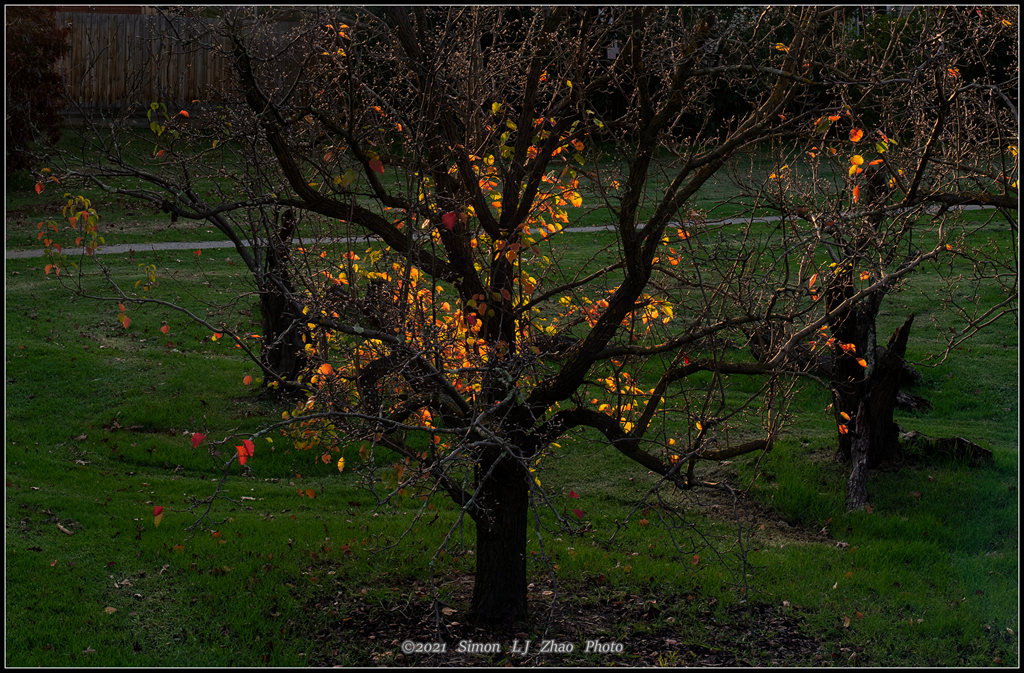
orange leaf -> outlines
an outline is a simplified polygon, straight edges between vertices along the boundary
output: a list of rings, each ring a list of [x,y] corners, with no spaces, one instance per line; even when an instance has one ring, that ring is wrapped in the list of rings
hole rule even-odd
[[[184,118],[189,118],[189,113],[185,110],[184,109],[179,111],[179,115],[186,117]]]
[[[810,279],[808,285],[809,289],[813,287],[816,282],[818,277],[817,273],[815,273]]]
[[[251,384],[252,378],[250,375],[246,375],[243,379],[243,384],[247,386]]]
[[[164,334],[168,334],[170,330],[169,325],[165,324],[161,326],[160,331]]]
[[[857,358],[857,363],[861,366],[866,368],[867,367],[867,363],[865,359],[861,358],[859,358],[858,360]]]
[[[320,374],[327,376],[334,374],[334,370],[331,364],[327,363],[323,363],[319,368]]]
[[[854,204],[855,202],[856,204],[859,200],[859,192],[860,194],[859,186],[854,186],[852,194]]]
[[[863,138],[864,134],[862,130],[858,128],[853,128],[850,132],[849,136],[851,141],[856,143]]]
[[[39,182],[35,184],[35,190],[37,194],[40,194],[43,190],[44,186],[42,182]]]
[[[306,497],[313,498],[315,498],[316,494],[314,490],[310,489],[306,489],[305,492]]]
[[[839,425],[838,426],[838,430],[840,434],[848,434],[848,428],[845,424],[841,424]]]

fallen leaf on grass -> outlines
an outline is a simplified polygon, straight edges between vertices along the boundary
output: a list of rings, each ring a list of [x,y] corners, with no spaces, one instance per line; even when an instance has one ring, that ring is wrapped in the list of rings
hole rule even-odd
[[[844,615],[843,620],[843,628],[849,628],[851,623],[851,620],[849,616]]]
[[[57,526],[59,530],[67,535],[74,535],[74,532],[66,528],[62,525],[58,523]]]
[[[104,612],[108,614],[112,614],[118,611],[117,610],[117,609],[109,606],[104,608]]]

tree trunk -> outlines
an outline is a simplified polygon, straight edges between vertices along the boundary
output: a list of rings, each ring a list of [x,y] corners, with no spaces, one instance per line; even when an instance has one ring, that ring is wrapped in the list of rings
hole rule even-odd
[[[868,464],[874,466],[896,459],[899,449],[899,429],[893,419],[899,387],[904,376],[904,357],[910,328],[914,318],[913,314],[892,334],[886,348],[877,347],[876,320],[880,304],[876,301],[864,301],[834,321],[833,334],[839,344],[854,344],[855,350],[851,352],[839,350],[833,364],[832,382],[833,406],[838,425],[846,425],[850,431],[838,434],[840,454],[852,460],[854,438],[863,433]],[[863,422],[853,429],[841,415],[857,413],[862,402],[866,408]]]
[[[869,430],[870,426],[867,422],[866,404],[862,402],[859,406],[854,419],[855,430],[852,432],[851,451],[852,470],[848,481],[846,503],[847,512],[864,508],[868,505],[867,484],[868,454],[870,437]]]
[[[494,450],[488,460],[478,467],[480,478],[484,478],[493,462],[498,461],[491,473],[484,481],[479,492],[479,502],[484,513],[476,517],[477,540],[476,551],[476,574],[470,614],[471,622],[489,625],[508,625],[524,620],[527,614],[526,548],[529,499],[529,473],[522,463]]]
[[[292,285],[288,265],[290,257],[290,246],[296,223],[294,212],[288,209],[281,217],[281,225],[268,245],[260,290],[260,304],[263,332],[261,359],[263,366],[285,380],[295,380],[306,363],[300,328],[301,322],[291,302]],[[266,377],[267,384],[273,380]]]

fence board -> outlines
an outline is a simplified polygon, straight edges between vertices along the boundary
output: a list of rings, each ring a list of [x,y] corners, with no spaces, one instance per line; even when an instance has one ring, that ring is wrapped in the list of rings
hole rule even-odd
[[[189,32],[183,19],[177,18],[168,19],[159,15],[86,13],[61,11],[57,13],[58,25],[71,24],[70,51],[58,66],[64,75],[71,107],[85,110],[145,108],[152,101],[165,103],[169,109],[181,107],[196,99],[207,101],[217,100],[217,92],[230,81],[230,72],[224,55],[196,45],[183,45],[170,33],[171,25],[179,31]]]

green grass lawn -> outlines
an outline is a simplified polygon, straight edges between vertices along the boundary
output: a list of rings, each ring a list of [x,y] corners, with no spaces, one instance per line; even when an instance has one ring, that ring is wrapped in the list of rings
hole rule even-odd
[[[430,638],[435,613],[450,633],[464,633],[472,568],[473,527],[442,497],[377,502],[352,468],[341,472],[278,436],[258,442],[248,470],[221,468],[240,439],[279,417],[284,406],[243,385],[243,377],[257,373],[240,351],[168,310],[131,307],[131,327],[122,328],[115,303],[75,299],[32,259],[6,264],[6,664],[12,666],[278,666],[454,663],[483,665],[508,663],[510,655],[441,659],[401,655],[400,640]],[[993,451],[994,465],[975,468],[953,461],[912,455],[900,468],[874,472],[868,485],[874,512],[844,513],[845,469],[832,455],[835,438],[825,390],[808,386],[793,402],[794,424],[771,453],[704,467],[704,478],[729,483],[737,492],[663,490],[650,499],[653,478],[585,432],[561,441],[540,475],[550,507],[537,503],[537,537],[530,542],[533,620],[526,637],[576,643],[576,653],[529,659],[534,664],[740,665],[1015,666],[1018,662],[1018,341],[1014,322],[1004,318],[938,365],[921,368],[926,380],[917,391],[936,405],[932,414],[898,416],[900,425],[936,436],[961,435]],[[226,250],[200,256],[160,253],[105,258],[119,276],[137,277],[140,262],[158,265],[158,296],[182,303],[212,321],[260,321],[244,274]],[[891,331],[910,310],[922,316],[912,334],[909,357],[923,361],[941,345],[946,318],[933,299],[939,277],[927,270],[909,290],[888,299],[881,329]],[[565,254],[582,265],[609,239],[581,234]],[[580,652],[588,637],[624,643],[622,654],[595,656]],[[197,450],[189,440],[194,431],[209,435]],[[159,528],[152,517],[156,504],[166,508]],[[574,522],[573,529],[560,524],[554,512]],[[210,509],[200,501],[217,493]]]

